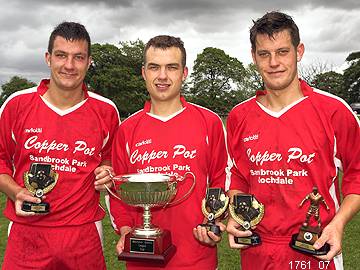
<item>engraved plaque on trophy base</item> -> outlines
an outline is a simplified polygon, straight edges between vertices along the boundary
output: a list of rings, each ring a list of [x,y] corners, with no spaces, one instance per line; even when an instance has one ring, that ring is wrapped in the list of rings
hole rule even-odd
[[[306,226],[302,226],[300,229],[298,234],[294,234],[291,239],[290,246],[295,249],[304,253],[315,255],[323,255],[327,254],[330,249],[330,248],[329,244],[325,243],[325,245],[321,248],[317,250],[313,247],[313,245],[319,237],[321,231],[319,227]]]
[[[254,233],[250,236],[246,237],[234,237],[234,240],[236,244],[240,244],[244,245],[255,246],[261,244],[261,239],[259,235],[257,233],[253,232]]]
[[[161,234],[157,236],[140,237],[136,235],[132,232],[126,235],[125,239],[124,250],[118,257],[119,260],[133,261],[140,262],[149,262],[165,266],[167,263],[176,252],[176,247],[172,244],[171,239],[171,233],[167,230],[163,230]]]
[[[22,210],[26,212],[30,212],[41,213],[45,214],[49,212],[50,208],[50,207],[49,203],[44,202],[38,203],[36,203],[24,201],[22,205]]]

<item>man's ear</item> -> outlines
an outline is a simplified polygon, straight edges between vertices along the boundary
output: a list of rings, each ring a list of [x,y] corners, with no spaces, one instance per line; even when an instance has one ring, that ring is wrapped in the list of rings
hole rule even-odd
[[[305,49],[304,44],[302,43],[300,43],[297,47],[296,51],[297,55],[297,62],[300,62],[303,56]]]
[[[93,61],[92,57],[90,56],[88,61],[88,65],[87,69],[90,69],[88,68],[92,65]]]
[[[142,66],[142,76],[145,81],[146,81],[145,67],[146,66]]]
[[[184,67],[183,74],[182,82],[183,81],[185,81],[188,75],[188,67]]]
[[[51,63],[50,61],[51,55],[49,52],[46,52],[45,55],[45,60],[46,64],[50,67]]]

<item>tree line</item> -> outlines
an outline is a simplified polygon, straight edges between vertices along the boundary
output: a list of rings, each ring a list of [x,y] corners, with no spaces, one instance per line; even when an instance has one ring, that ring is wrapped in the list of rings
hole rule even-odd
[[[263,84],[254,64],[245,65],[237,59],[226,54],[223,50],[207,46],[197,57],[194,63],[193,71],[185,82],[182,91],[187,100],[211,109],[221,115],[226,115],[237,104],[254,95],[256,90],[261,89]],[[125,117],[142,108],[145,101],[149,97],[141,73],[143,62],[143,51],[145,44],[140,40],[133,41],[120,42],[118,46],[110,44],[93,44],[91,49],[93,60],[85,79],[89,89],[111,99],[117,106],[121,116]],[[309,68],[300,70],[300,76],[312,86],[336,95],[351,103],[360,102],[360,51],[351,53],[346,59],[348,66],[342,74],[326,68],[321,63],[313,65]],[[37,84],[19,76],[13,76],[10,80],[2,85],[2,91],[0,97],[0,106],[8,96],[16,91],[32,87]]]

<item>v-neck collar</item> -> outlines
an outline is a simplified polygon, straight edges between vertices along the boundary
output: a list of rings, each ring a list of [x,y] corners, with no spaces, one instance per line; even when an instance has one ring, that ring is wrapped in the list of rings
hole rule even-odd
[[[278,118],[280,117],[293,107],[298,104],[304,100],[308,98],[308,96],[305,96],[297,100],[285,107],[279,111],[278,112],[272,111],[266,107],[256,100],[256,102],[263,111],[268,114],[276,118]]]
[[[182,96],[180,96],[180,100],[183,108],[176,112],[168,116],[161,116],[150,113],[151,105],[151,101],[149,100],[145,102],[144,108],[144,112],[148,115],[163,122],[166,122],[172,119],[181,113],[186,109],[187,105],[187,103],[184,97]]]
[[[299,80],[300,84],[300,88],[304,96],[288,105],[279,111],[277,112],[271,110],[267,108],[258,101],[255,99],[256,104],[266,113],[273,117],[278,118],[285,114],[288,111],[292,108],[306,99],[313,93],[313,89],[304,81],[300,79]],[[256,96],[263,95],[267,95],[266,90],[261,90],[257,91]]]
[[[37,89],[37,91],[40,97],[47,107],[48,107],[57,114],[61,116],[67,115],[68,114],[76,110],[82,106],[87,100],[89,96],[87,88],[85,84],[83,82],[82,87],[83,92],[84,90],[84,100],[67,109],[63,110],[58,108],[45,99],[43,96],[46,92],[48,90],[48,86],[51,80],[47,79],[43,79],[40,83]]]

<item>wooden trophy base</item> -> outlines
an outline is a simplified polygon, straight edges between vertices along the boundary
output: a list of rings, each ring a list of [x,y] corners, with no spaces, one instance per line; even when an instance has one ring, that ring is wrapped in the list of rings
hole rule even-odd
[[[176,247],[172,244],[171,239],[171,233],[167,230],[163,230],[161,234],[157,236],[143,237],[136,236],[131,232],[125,236],[125,243],[124,250],[118,257],[119,260],[131,261],[140,262],[148,262],[156,264],[163,266],[167,264],[168,262],[176,252]]]
[[[300,229],[299,233],[297,234],[292,235],[292,238],[289,246],[296,250],[307,254],[318,255],[323,255],[327,254],[330,249],[330,248],[329,244],[325,243],[325,245],[321,248],[317,250],[313,247],[313,245],[319,237],[321,231],[319,227],[306,226],[302,226]]]
[[[252,232],[254,233],[251,236],[247,237],[234,237],[234,240],[236,244],[240,244],[244,245],[255,246],[261,244],[261,240],[260,236],[256,233]]]

